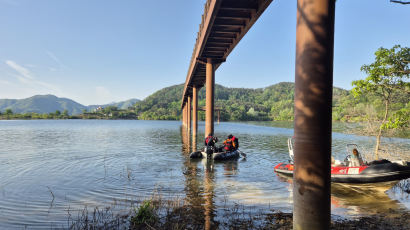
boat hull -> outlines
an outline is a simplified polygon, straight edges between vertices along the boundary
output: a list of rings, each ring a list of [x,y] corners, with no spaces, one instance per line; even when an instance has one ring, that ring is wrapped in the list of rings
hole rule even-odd
[[[210,158],[216,161],[230,160],[234,159],[238,159],[240,156],[240,150],[234,150],[236,151],[228,152],[220,152],[212,153],[210,156]],[[208,156],[206,152],[201,151],[197,151],[190,154],[190,158],[204,158],[208,159]]]
[[[381,164],[369,165],[357,167],[347,167],[341,166],[337,167],[331,166],[331,181],[338,183],[374,183],[406,179],[410,177],[410,167],[408,164],[402,165],[395,163],[385,163]],[[289,176],[293,176],[294,166],[295,165],[291,164],[279,163],[275,168],[275,172],[285,175]]]
[[[220,160],[225,160],[238,159],[240,156],[240,151],[238,150],[234,150],[236,151],[228,152],[223,152],[213,153],[213,154],[212,158],[217,161]]]

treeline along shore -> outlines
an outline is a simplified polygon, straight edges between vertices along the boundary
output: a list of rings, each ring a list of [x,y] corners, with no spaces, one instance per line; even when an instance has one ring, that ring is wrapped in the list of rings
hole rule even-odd
[[[215,96],[215,102],[216,108],[220,110],[219,115],[220,121],[292,121],[294,113],[294,83],[287,82],[283,82],[264,88],[253,89],[243,88],[230,88],[219,85],[216,85]],[[184,85],[180,84],[161,89],[144,99],[125,109],[114,106],[98,107],[90,111],[83,109],[81,113],[72,115],[66,110],[47,113],[32,112],[20,113],[15,113],[11,108],[0,111],[0,119],[128,119],[151,120],[179,120],[181,117],[181,103],[182,93]],[[383,101],[374,94],[369,93],[358,97],[354,97],[353,92],[339,88],[334,87],[333,92],[333,121],[350,122],[362,122],[368,124],[367,126],[372,123],[376,124],[380,121],[384,114],[384,106]],[[393,114],[398,111],[409,113],[410,109],[409,98],[404,94],[396,93],[394,103],[391,104],[390,114]],[[199,107],[205,107],[205,87],[199,91],[198,98]],[[198,111],[199,120],[205,120],[205,115],[204,111]]]

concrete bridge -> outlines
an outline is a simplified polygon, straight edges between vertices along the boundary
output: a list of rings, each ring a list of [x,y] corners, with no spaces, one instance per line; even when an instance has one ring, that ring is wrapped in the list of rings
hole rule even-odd
[[[331,145],[331,126],[333,71],[334,24],[335,10],[335,0],[297,0],[297,7],[295,87],[295,111],[294,130],[295,144],[294,148],[295,164],[293,196],[294,202],[293,219],[294,229],[330,229],[330,167]],[[188,133],[196,139],[197,130],[198,90],[206,86],[206,103],[205,134],[214,133],[214,102],[215,72],[227,58],[231,52],[264,11],[271,4],[272,0],[207,0],[198,33],[187,74],[182,100],[182,122]],[[265,44],[274,46],[279,44]]]

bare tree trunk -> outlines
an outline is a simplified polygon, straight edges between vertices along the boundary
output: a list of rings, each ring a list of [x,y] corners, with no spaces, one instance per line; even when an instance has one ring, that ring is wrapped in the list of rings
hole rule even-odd
[[[381,125],[380,126],[379,131],[377,136],[375,152],[375,160],[378,160],[379,158],[378,151],[380,146],[380,142],[382,133],[382,129],[383,125],[387,120],[387,118],[389,110],[389,100],[386,100],[385,103],[385,114]]]

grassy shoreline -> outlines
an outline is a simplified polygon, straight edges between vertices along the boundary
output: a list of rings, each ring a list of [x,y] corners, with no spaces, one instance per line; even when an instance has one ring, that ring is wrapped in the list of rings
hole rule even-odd
[[[101,209],[95,208],[91,212],[86,209],[80,211],[76,218],[72,218],[71,213],[69,216],[67,229],[129,229],[133,230],[140,229],[234,229],[293,229],[293,216],[292,212],[286,213],[267,207],[263,208],[254,206],[247,206],[236,203],[232,205],[222,204],[217,208],[213,202],[194,204],[182,197],[169,197],[164,199],[160,191],[155,190],[150,197],[141,199],[135,202],[131,203],[131,207],[125,208],[123,212],[119,213],[115,213],[113,208],[108,207]],[[386,211],[381,211],[356,217],[343,217],[332,215],[332,217],[330,229],[374,229],[378,230],[393,229],[410,229],[410,212],[406,209],[389,209]],[[399,185],[405,194],[410,194],[410,183],[404,182]]]
[[[157,197],[142,201],[137,206],[130,209],[128,213],[124,214],[114,214],[110,208],[100,209],[97,208],[90,212],[86,209],[82,210],[76,219],[69,218],[69,229],[165,229],[292,229],[293,225],[293,213],[283,213],[277,210],[272,209],[255,211],[240,205],[224,208],[222,214],[218,216],[204,206],[195,207],[180,200],[162,200]],[[374,215],[350,219],[332,218],[330,229],[410,229],[410,213],[391,210],[387,213],[379,213]]]

